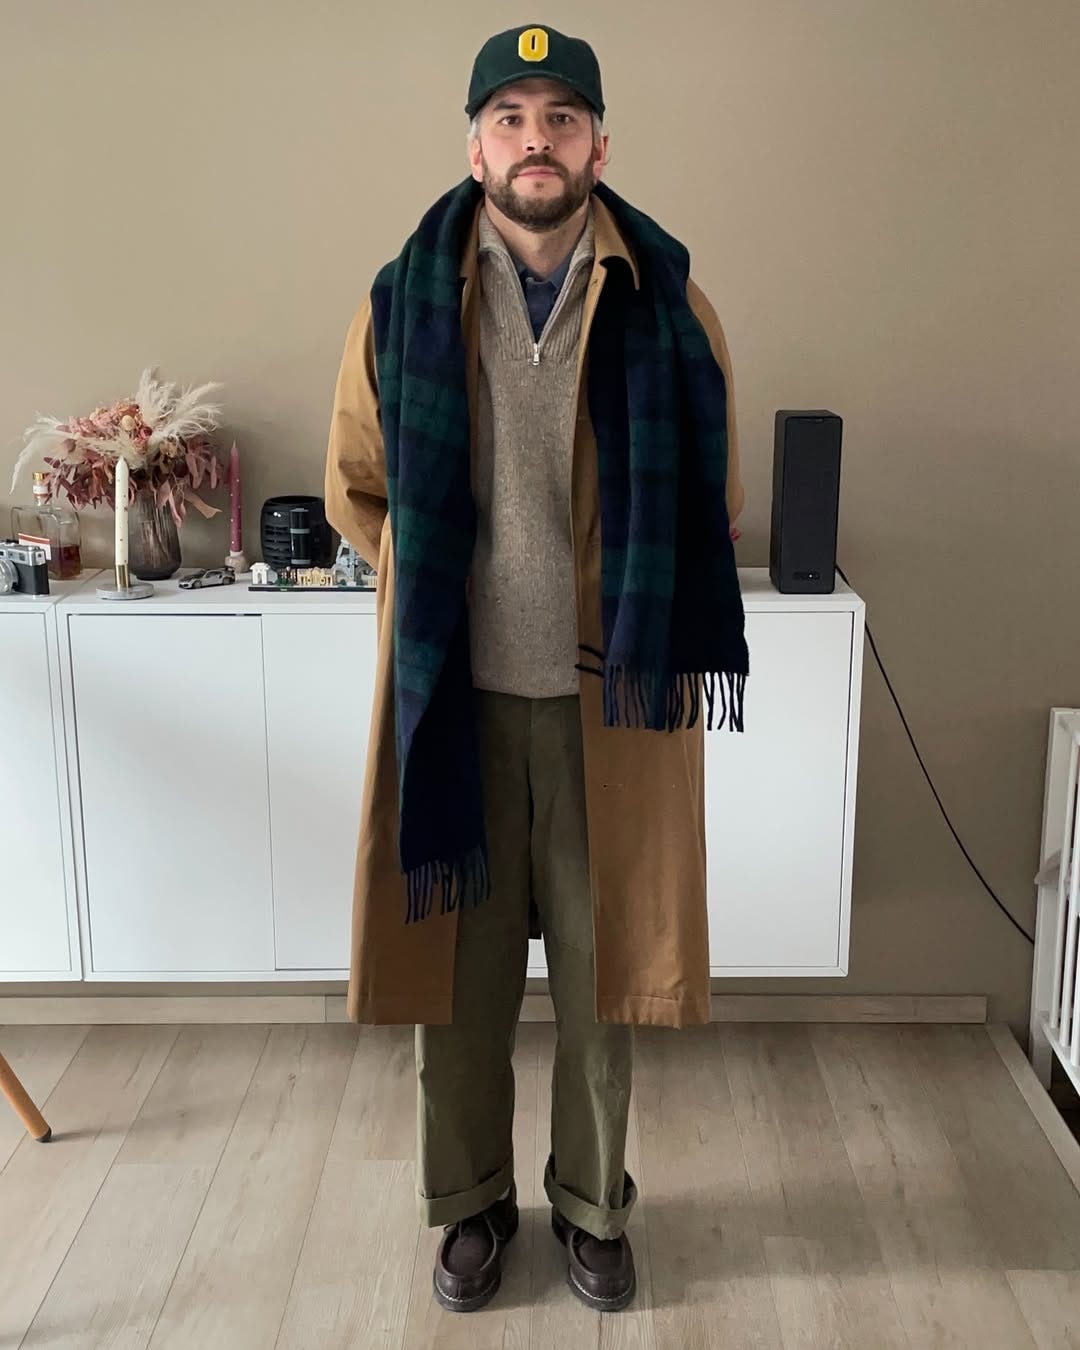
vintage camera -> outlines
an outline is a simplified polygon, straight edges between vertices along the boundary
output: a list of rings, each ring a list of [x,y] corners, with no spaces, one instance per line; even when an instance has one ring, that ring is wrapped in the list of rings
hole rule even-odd
[[[0,540],[0,595],[15,591],[31,595],[44,595],[49,593],[49,586],[46,555],[44,549],[37,545],[19,543],[12,540]]]

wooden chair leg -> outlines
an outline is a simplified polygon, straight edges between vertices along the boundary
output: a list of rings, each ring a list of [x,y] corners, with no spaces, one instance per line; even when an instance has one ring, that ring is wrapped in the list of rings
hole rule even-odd
[[[51,1129],[23,1087],[20,1081],[2,1055],[0,1055],[0,1089],[8,1100],[32,1137],[39,1142],[48,1142],[52,1136]]]

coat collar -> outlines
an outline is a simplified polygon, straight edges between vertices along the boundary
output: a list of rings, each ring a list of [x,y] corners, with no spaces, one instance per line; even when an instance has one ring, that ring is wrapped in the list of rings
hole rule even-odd
[[[629,247],[623,238],[609,209],[594,194],[592,201],[594,232],[595,266],[616,258],[625,261],[630,268],[635,288],[640,290],[640,276],[637,263]],[[484,204],[482,198],[477,205],[461,263],[460,275],[469,291],[476,278],[479,243],[479,217]]]

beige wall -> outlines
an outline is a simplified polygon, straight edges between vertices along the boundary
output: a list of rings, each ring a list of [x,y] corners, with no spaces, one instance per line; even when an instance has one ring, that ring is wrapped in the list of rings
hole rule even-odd
[[[969,851],[1030,932],[1048,707],[1080,702],[1075,602],[1078,453],[1075,397],[1080,281],[1076,265],[1079,9],[1074,0],[683,0],[671,5],[602,0],[583,7],[552,1],[541,15],[482,0],[447,6],[317,1],[0,0],[0,109],[4,194],[0,218],[0,523],[20,431],[35,410],[69,414],[130,391],[144,363],[186,383],[217,378],[247,467],[247,538],[255,540],[258,503],[271,492],[319,491],[330,401],[345,328],[376,267],[395,252],[425,206],[464,174],[464,96],[471,60],[482,39],[513,22],[541,20],[593,41],[604,71],[612,145],[611,185],[686,241],[730,338],[748,494],[739,563],[767,562],[773,410],[828,406],[845,418],[840,563],[867,601],[870,624],[931,771]],[[941,819],[868,652],[864,699],[850,979],[842,982],[726,982],[725,990],[988,993],[993,1016],[1024,1027],[1032,953],[970,873]],[[217,562],[226,542],[225,518],[185,527],[185,561]],[[91,558],[102,560],[112,516],[86,519]]]

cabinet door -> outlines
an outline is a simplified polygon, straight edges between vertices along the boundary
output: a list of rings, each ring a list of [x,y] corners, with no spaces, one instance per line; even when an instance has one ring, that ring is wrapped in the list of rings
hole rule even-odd
[[[751,663],[745,698],[745,732],[706,732],[706,816],[711,964],[715,973],[783,973],[790,968],[836,970],[839,964],[853,615],[849,612],[747,614],[747,636]]]
[[[374,689],[376,622],[374,614],[293,614],[263,616],[273,875],[276,964],[280,970],[344,971],[348,969],[353,886],[363,779]]]
[[[0,886],[0,980],[70,973],[71,959],[59,789],[47,634],[52,615],[40,612],[0,614]]]
[[[261,640],[258,616],[123,613],[68,616],[77,735],[87,908],[93,973],[211,975],[273,970],[272,903]]]

